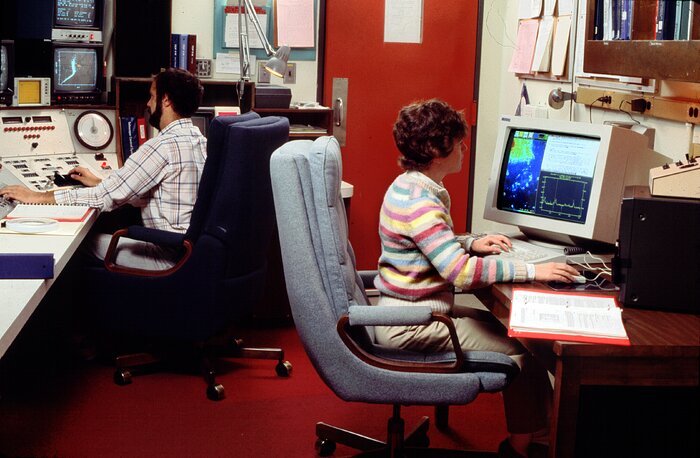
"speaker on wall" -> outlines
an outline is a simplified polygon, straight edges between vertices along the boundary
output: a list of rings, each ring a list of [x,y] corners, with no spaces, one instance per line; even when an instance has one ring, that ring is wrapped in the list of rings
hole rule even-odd
[[[170,66],[171,0],[115,0],[114,31],[114,75],[122,77],[149,77]]]

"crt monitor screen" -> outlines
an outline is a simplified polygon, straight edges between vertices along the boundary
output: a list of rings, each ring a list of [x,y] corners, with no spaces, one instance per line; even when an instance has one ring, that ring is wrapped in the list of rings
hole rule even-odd
[[[53,90],[57,92],[91,92],[97,90],[97,80],[98,70],[100,67],[98,59],[98,51],[96,48],[84,47],[74,47],[68,46],[54,48]]]
[[[536,129],[525,129],[515,128],[510,131],[502,166],[498,189],[497,207],[502,210],[583,224],[586,221],[600,139],[571,134],[552,132]]]
[[[6,91],[8,87],[9,77],[9,61],[8,48],[4,45],[0,45],[0,92]]]
[[[89,28],[99,26],[98,22],[98,7],[97,0],[55,0],[55,11],[54,25],[59,27],[80,28]]]
[[[600,244],[614,244],[617,237],[621,197],[625,186],[648,183],[649,169],[663,164],[666,158],[650,149],[650,137],[630,129],[610,125],[503,115],[500,120],[484,210],[484,219],[517,227],[521,233],[534,241],[568,245],[589,246]]]

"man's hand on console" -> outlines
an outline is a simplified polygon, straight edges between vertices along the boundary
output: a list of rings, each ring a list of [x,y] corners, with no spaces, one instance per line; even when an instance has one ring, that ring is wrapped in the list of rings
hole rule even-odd
[[[71,178],[78,181],[87,187],[93,187],[100,183],[101,183],[102,179],[94,174],[88,168],[78,166],[69,171],[69,174]]]
[[[55,200],[52,192],[35,192],[24,186],[20,185],[11,185],[0,189],[0,196],[12,200],[22,203],[45,204],[55,204]]]

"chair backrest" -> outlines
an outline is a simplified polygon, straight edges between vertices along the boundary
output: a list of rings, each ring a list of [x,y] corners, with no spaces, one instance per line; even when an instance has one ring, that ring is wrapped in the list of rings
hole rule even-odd
[[[219,169],[220,177],[209,201],[207,215],[186,270],[199,279],[198,283],[209,290],[200,292],[210,305],[207,313],[229,319],[235,316],[243,316],[249,313],[261,294],[266,271],[268,249],[274,233],[275,219],[269,169],[270,157],[273,151],[288,141],[289,123],[285,117],[265,117],[228,125]]]
[[[358,358],[344,345],[336,329],[338,318],[347,311],[350,305],[368,304],[361,280],[355,268],[355,259],[348,237],[346,214],[340,192],[342,165],[339,145],[333,137],[322,137],[313,142],[301,140],[289,142],[273,153],[270,166],[282,257],[289,300],[295,324],[302,343],[320,377],[341,399],[369,402],[400,402],[408,404],[462,404],[471,401],[482,387],[479,376],[469,373],[440,374],[395,372],[369,365]]]
[[[210,123],[207,140],[207,157],[198,189],[198,199],[192,213],[191,221],[187,233],[187,239],[195,242],[198,238],[208,215],[208,211],[212,200],[211,197],[215,190],[221,177],[222,171],[221,163],[224,156],[225,144],[228,137],[228,126],[238,123],[261,118],[258,114],[252,111],[241,115],[215,117]]]

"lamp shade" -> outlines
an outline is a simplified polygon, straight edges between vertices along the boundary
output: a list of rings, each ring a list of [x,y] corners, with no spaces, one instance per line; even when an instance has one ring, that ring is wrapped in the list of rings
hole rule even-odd
[[[289,59],[290,51],[290,46],[282,45],[274,54],[270,60],[265,64],[265,69],[276,76],[283,77],[287,70],[287,63]]]

